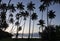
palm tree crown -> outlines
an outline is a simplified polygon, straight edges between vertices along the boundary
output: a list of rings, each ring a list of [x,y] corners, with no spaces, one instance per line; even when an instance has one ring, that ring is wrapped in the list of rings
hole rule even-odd
[[[43,11],[41,12],[45,11],[46,7],[45,9],[46,5],[45,7],[42,3],[42,5],[40,5],[39,9],[41,10],[39,11]]]
[[[34,12],[31,16],[32,21],[33,20],[36,20],[37,18],[36,12],[35,14]]]
[[[56,18],[54,17],[57,15],[53,14],[56,12],[54,10],[54,13],[52,9],[51,12],[50,10],[48,15],[50,19]]]
[[[39,24],[38,25],[44,26],[45,22],[44,24],[44,20],[40,19],[42,20],[39,20]]]
[[[34,5],[36,5],[32,3],[32,0],[27,6],[28,10],[32,11],[31,10],[33,11],[35,9]]]
[[[17,9],[24,10],[24,5],[21,3],[23,2],[19,3],[18,1],[17,8]]]

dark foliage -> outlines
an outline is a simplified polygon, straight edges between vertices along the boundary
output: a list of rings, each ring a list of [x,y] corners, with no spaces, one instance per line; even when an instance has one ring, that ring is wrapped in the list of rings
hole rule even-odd
[[[13,35],[7,32],[5,32],[0,29],[0,39],[7,38],[11,38]]]

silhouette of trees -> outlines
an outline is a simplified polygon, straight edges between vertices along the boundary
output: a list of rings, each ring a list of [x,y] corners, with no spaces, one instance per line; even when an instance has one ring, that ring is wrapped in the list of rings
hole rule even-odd
[[[35,20],[37,20],[38,15],[35,13],[34,12],[31,16],[31,18],[33,22],[32,33],[31,39],[33,36],[34,28]]]
[[[35,8],[34,5],[36,5],[32,3],[32,0],[27,6],[27,10],[29,10],[29,14],[30,18],[29,23],[29,33],[28,38],[30,38],[30,34],[31,22],[31,10],[32,12]]]
[[[27,10],[25,11],[25,8],[24,7],[25,7],[25,5],[24,6],[22,2],[18,2],[16,6],[14,4],[10,4],[11,0],[9,0],[8,4],[5,3],[2,3],[2,0],[0,0],[0,28],[2,32],[4,31],[2,31],[4,29],[5,30],[7,29],[7,27],[9,27],[10,24],[12,24],[11,33],[13,29],[13,26],[17,26],[17,30],[16,31],[18,32],[16,33],[16,38],[18,38],[19,31],[22,29],[21,23],[22,23],[22,18],[24,20],[24,24],[23,25],[24,25],[23,30],[22,30],[22,38],[23,38],[24,30],[25,30],[25,24],[26,24],[27,17],[29,19],[29,35],[28,35],[28,38],[30,38],[31,24],[32,23],[31,20],[33,21],[33,26],[32,26],[32,36],[31,37],[33,37],[33,33],[34,33],[34,26],[35,26],[35,21],[37,20],[38,15],[36,14],[36,12],[34,12],[34,9],[35,9],[35,4],[31,1],[27,4],[27,7],[26,7]],[[40,0],[40,2],[42,2],[42,4],[39,7],[40,12],[42,12],[41,19],[39,21],[38,25],[40,25],[40,27],[39,28],[41,27],[42,28],[42,32],[39,32],[39,34],[41,34],[41,36],[44,41],[44,39],[47,39],[51,41],[53,39],[54,40],[55,38],[60,39],[60,35],[59,35],[60,33],[59,34],[60,30],[59,30],[60,28],[59,28],[60,26],[57,26],[55,27],[51,23],[53,18],[54,19],[57,16],[55,15],[55,11],[51,10],[49,11],[49,6],[56,3],[56,4],[60,4],[60,0]],[[43,13],[45,10],[47,10],[47,15],[46,15],[47,16],[47,22],[45,22],[43,15],[44,15]],[[7,20],[6,17],[8,11],[9,9],[9,13],[11,13],[9,14],[9,17],[8,19],[10,24],[8,24],[8,22],[6,21]],[[16,15],[12,13],[16,12],[17,9],[20,12],[16,13]],[[45,23],[47,23],[47,26],[45,27]],[[14,18],[14,15],[15,15],[15,18]],[[49,19],[51,20],[49,21]],[[44,27],[46,28],[44,29]],[[55,37],[55,35],[57,36]],[[50,25],[49,24],[50,23]],[[13,25],[13,24],[15,24]],[[29,16],[29,17],[28,16]],[[39,29],[40,30],[40,29]],[[56,34],[55,34],[56,33]]]
[[[0,39],[4,38],[8,38],[9,36],[11,39],[12,34],[11,34],[7,32],[5,32],[5,31],[9,25],[8,24],[6,20],[6,17],[7,7],[6,3],[2,3],[1,4],[2,0],[0,0]],[[4,32],[3,30],[4,28]]]
[[[24,31],[27,18],[29,15],[29,14],[26,10],[22,15],[24,18],[24,25],[22,33],[22,39],[23,37]]]
[[[46,9],[46,5],[45,7],[43,3],[42,5],[40,5],[39,9],[42,13],[41,19],[43,20],[43,11],[47,10]]]
[[[55,13],[54,15],[55,11],[53,13],[53,10],[50,10],[48,16],[50,20],[50,24],[51,26],[52,19],[56,17]]]
[[[49,11],[48,7],[52,4],[52,0],[40,0],[40,2],[44,2],[43,3],[46,7],[47,11],[47,27],[49,23],[48,22],[49,21],[48,18],[48,9]]]
[[[55,41],[56,37],[56,30],[54,26],[52,25],[49,26],[44,28],[46,29],[44,31],[40,33],[43,41],[45,40],[49,41],[53,41],[51,40]]]

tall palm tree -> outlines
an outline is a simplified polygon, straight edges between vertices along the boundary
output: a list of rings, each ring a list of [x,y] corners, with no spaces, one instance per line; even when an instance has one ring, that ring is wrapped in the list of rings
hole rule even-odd
[[[18,38],[18,32],[20,27],[19,26],[20,22],[19,24],[19,18],[21,18],[21,14],[19,12],[18,14],[17,12],[16,17],[17,22],[15,24],[17,27],[17,31],[16,38]]]
[[[54,19],[56,16],[54,13],[56,12],[52,10],[50,10],[48,16],[50,20],[50,26],[53,18]]]
[[[40,5],[39,9],[42,13],[42,15],[41,19],[43,20],[43,11],[47,10],[46,9],[46,5],[45,7],[43,3],[42,5]]]
[[[47,27],[48,25],[48,8],[50,5],[50,3],[51,5],[53,0],[40,0],[40,2],[44,2],[43,3],[47,8]]]
[[[24,8],[24,4],[23,6],[22,2],[20,2],[22,3],[18,2],[17,7],[18,10],[19,8],[20,12],[19,11],[20,15],[18,18],[20,19],[21,17],[20,24],[21,24],[22,19],[22,15],[24,12],[23,13]]]
[[[26,20],[29,15],[29,14],[26,10],[22,15],[24,18],[24,25],[22,33],[22,39],[23,37],[24,32],[26,21]]]
[[[46,9],[46,7],[43,3],[42,6],[41,4],[39,8],[40,10],[41,12],[42,10],[42,14],[41,18],[43,21],[43,11],[47,10]],[[42,27],[42,32],[43,30],[43,25]]]
[[[34,28],[35,20],[37,20],[37,16],[38,17],[36,13],[33,13],[31,16],[31,18],[33,21],[32,33],[31,39],[33,36]]]
[[[34,5],[36,5],[32,3],[32,0],[27,6],[27,10],[29,10],[30,12],[29,17],[30,15],[29,26],[29,33],[28,38],[30,38],[30,33],[31,23],[31,10],[32,12],[35,8]]]

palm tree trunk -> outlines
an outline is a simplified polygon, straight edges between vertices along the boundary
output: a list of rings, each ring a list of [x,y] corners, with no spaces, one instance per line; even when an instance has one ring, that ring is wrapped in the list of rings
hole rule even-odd
[[[22,39],[23,37],[25,26],[26,20],[24,20],[24,25],[22,33]]]
[[[33,22],[32,33],[31,38],[33,38],[34,26],[34,21],[35,23],[34,19]]]
[[[40,26],[39,28],[39,38],[40,36]]]
[[[47,27],[48,25],[48,4],[47,6]]]
[[[17,25],[17,30],[16,39],[18,39],[18,27]]]
[[[30,15],[29,26],[29,33],[28,38],[30,38],[30,34],[31,22],[31,12],[30,10]]]
[[[42,12],[42,17],[41,17],[43,21],[43,10]]]
[[[42,12],[42,21],[43,19],[43,10]],[[42,28],[42,33],[43,31],[43,26],[41,26]]]
[[[50,24],[51,26],[52,19],[50,19]]]

